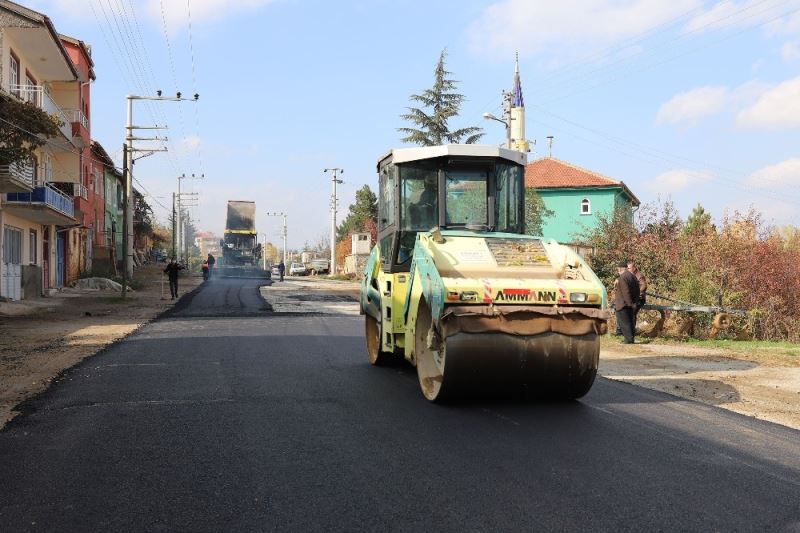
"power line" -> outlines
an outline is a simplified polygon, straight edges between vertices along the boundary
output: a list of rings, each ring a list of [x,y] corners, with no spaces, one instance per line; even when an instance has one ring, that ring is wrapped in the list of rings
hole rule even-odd
[[[191,63],[192,75],[193,91],[197,94],[196,66],[195,63],[195,55],[193,43],[192,18],[191,13],[191,0],[187,0],[188,28],[188,35]],[[199,110],[196,106],[194,112],[195,110],[196,133],[198,140],[197,150],[198,162],[201,173],[203,172],[203,165],[200,144],[201,140],[200,133],[200,127]]]

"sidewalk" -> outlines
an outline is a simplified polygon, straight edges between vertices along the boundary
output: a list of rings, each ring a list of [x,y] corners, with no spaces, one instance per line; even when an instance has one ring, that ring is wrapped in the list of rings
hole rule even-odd
[[[135,280],[144,284],[140,290],[129,293],[124,301],[119,293],[107,291],[79,291],[66,288],[53,297],[20,302],[0,303],[0,428],[18,413],[13,410],[16,405],[46,389],[63,371],[134,331],[174,305],[178,300],[170,300],[167,280],[163,281],[164,299],[162,297],[163,264],[141,266],[136,272]],[[203,282],[200,276],[183,275],[180,280],[180,294],[185,295]]]

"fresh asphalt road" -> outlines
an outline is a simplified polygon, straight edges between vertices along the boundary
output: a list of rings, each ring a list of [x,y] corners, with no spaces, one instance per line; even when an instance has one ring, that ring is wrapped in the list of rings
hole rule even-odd
[[[257,281],[213,279],[187,298],[178,309],[74,368],[0,434],[0,531],[386,531],[800,531],[800,432],[602,378],[581,402],[555,403],[485,401],[441,407],[424,401],[411,366],[372,368],[366,360],[361,316],[277,315],[257,296]]]

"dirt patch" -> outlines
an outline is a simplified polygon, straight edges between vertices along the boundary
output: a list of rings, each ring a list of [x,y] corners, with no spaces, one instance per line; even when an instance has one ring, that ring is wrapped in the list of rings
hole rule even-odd
[[[162,299],[162,277],[163,265],[147,265],[137,270],[135,279],[144,285],[141,289],[131,293],[123,300],[118,293],[97,290],[91,291],[66,290],[52,297],[25,302],[3,305],[0,316],[0,428],[18,413],[13,409],[21,402],[45,390],[58,375],[87,357],[95,354],[108,345],[128,335],[180,301],[169,299],[169,287],[165,284],[166,297]],[[180,292],[186,295],[203,281],[200,277],[183,276],[180,281]]]
[[[756,350],[749,352],[691,346],[655,343],[621,346],[604,341],[600,361],[600,374],[606,377],[731,410],[746,415],[800,429],[800,357],[769,350]]]

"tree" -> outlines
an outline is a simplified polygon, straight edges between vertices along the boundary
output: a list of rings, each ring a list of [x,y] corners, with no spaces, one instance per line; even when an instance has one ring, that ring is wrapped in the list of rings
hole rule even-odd
[[[686,223],[683,229],[684,234],[702,234],[715,229],[711,222],[711,215],[705,211],[702,205],[698,203],[686,220]]]
[[[408,127],[398,128],[398,131],[406,135],[401,141],[405,143],[411,143],[423,146],[431,146],[445,144],[459,144],[463,138],[466,144],[476,143],[484,134],[480,127],[465,127],[451,132],[447,121],[458,115],[461,104],[465,101],[465,96],[456,92],[457,81],[450,78],[451,73],[445,69],[446,48],[441,53],[434,74],[434,84],[432,88],[426,90],[421,94],[411,94],[410,99],[414,102],[422,104],[422,108],[408,107],[408,113],[401,115],[402,119],[412,122],[418,129]]]
[[[541,197],[534,188],[525,188],[525,230],[528,235],[541,236],[543,229],[543,224],[545,219],[554,215],[554,212],[546,207]]]
[[[376,220],[378,212],[378,204],[377,197],[367,184],[357,191],[355,197],[355,202],[349,206],[349,210],[348,214],[337,229],[337,234],[336,241],[340,241],[350,233],[364,231],[364,225],[367,220]]]
[[[46,144],[48,137],[53,137],[59,135],[60,122],[32,103],[22,101],[12,96],[0,92],[0,117],[4,117],[0,122],[0,165],[6,165],[19,162],[27,162],[32,158],[36,149]]]

